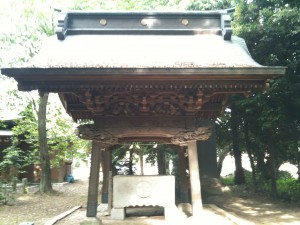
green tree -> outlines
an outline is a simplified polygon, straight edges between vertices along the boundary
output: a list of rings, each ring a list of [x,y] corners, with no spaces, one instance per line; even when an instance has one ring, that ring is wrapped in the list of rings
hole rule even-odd
[[[47,140],[46,119],[46,112],[49,93],[40,93],[38,115],[38,143],[40,156],[41,166],[41,171],[40,188],[40,192],[44,193],[51,192],[53,191],[52,187],[51,178],[51,167],[50,162],[49,149],[47,144]]]
[[[11,28],[9,29],[3,29],[0,35],[1,63],[1,67],[12,65],[16,66],[18,64],[26,62],[36,54],[38,50],[43,38],[54,34],[54,22],[55,16],[54,5],[56,4],[62,8],[69,8],[72,1],[65,1],[63,4],[59,1],[35,0],[19,0],[21,1],[12,0],[10,1],[1,1],[0,6],[1,10],[0,14],[2,27]],[[27,142],[31,142],[32,149],[40,149],[40,161],[42,166],[41,192],[51,191],[50,160],[46,135],[46,114],[42,116],[41,112],[46,113],[47,99],[47,93],[43,94],[39,100],[40,108],[34,107],[37,111],[33,113],[39,116],[38,123],[30,123],[34,128],[27,129],[33,132],[27,135],[30,139],[25,138]],[[14,110],[19,114],[33,99],[33,102],[39,102],[34,98],[32,98],[26,94],[25,95],[13,89],[10,89],[4,96],[2,91],[1,93],[1,99],[8,100],[3,104],[2,102],[0,109],[3,109],[3,111]],[[66,147],[58,144],[58,140],[51,140],[49,141],[52,147],[67,149],[71,146]],[[8,83],[12,83],[10,79],[4,78],[1,75],[1,79]],[[18,105],[22,102],[23,108]],[[69,141],[68,144],[76,142],[74,141]],[[36,134],[39,129],[39,136]],[[52,150],[50,145],[50,154]],[[18,104],[10,104],[16,102]],[[40,109],[45,109],[42,111],[38,110]],[[22,110],[15,110],[19,108]],[[39,145],[37,141],[39,138]],[[57,151],[62,149],[56,149]]]
[[[300,22],[299,7],[300,5],[298,1],[279,0],[267,1],[248,1],[236,0],[236,12],[234,18],[235,33],[241,37],[245,38],[252,56],[261,64],[274,66],[278,65],[287,67],[287,75],[273,81],[269,90],[263,93],[256,93],[244,102],[244,106],[247,107],[247,117],[251,120],[249,129],[258,142],[262,144],[265,154],[260,154],[261,150],[256,150],[256,155],[266,155],[268,166],[263,167],[270,173],[273,195],[277,195],[276,185],[277,173],[278,168],[283,161],[288,161],[299,165],[299,133],[300,129],[299,116],[299,109],[300,105],[299,98],[300,91],[299,76],[300,69],[299,67],[300,51],[299,38]],[[257,165],[262,164],[260,158]],[[266,176],[265,172],[260,172]]]
[[[203,10],[201,11],[210,10],[214,10],[227,9],[233,7],[232,2],[233,1],[227,0],[193,0],[191,1],[190,1],[187,7],[188,10]]]

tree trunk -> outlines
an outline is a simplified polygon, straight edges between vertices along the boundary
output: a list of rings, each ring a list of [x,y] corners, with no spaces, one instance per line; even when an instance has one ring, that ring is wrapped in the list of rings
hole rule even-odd
[[[236,166],[235,175],[235,184],[244,184],[245,182],[245,178],[243,169],[242,164],[242,157],[241,159],[242,154],[239,144],[239,137],[237,112],[235,111],[237,111],[234,101],[231,105],[231,125],[232,139],[233,155],[235,159],[235,168]]]
[[[244,130],[245,144],[247,153],[249,158],[252,171],[252,182],[255,188],[257,188],[256,175],[256,170],[252,153],[250,141],[249,136],[249,125],[247,120],[245,118],[244,123]]]
[[[276,184],[277,176],[277,172],[276,159],[276,155],[274,145],[272,138],[272,137],[269,132],[267,139],[268,140],[268,144],[269,160],[268,158],[270,168],[271,184],[271,189],[272,193],[271,193],[274,198],[277,198],[278,195],[277,190],[277,182]]]
[[[219,178],[222,171],[222,168],[223,162],[225,158],[228,154],[230,152],[230,148],[225,147],[225,149],[223,149],[220,153],[219,151],[218,155],[217,168],[218,176]]]
[[[297,165],[298,171],[297,170],[298,178],[299,183],[300,181],[300,146],[298,144],[298,138],[300,134],[300,133],[297,128],[296,126],[292,126],[294,136],[293,134],[293,143],[294,141],[293,147],[294,145],[293,151],[295,151]]]
[[[128,167],[129,167],[128,175],[133,175],[133,149],[130,149],[129,152],[129,163]]]
[[[144,164],[143,160],[144,162],[143,157],[143,151],[140,150],[139,154],[140,166],[140,171],[141,169],[140,175],[144,175]]]
[[[161,175],[165,175],[166,173],[165,158],[165,154],[163,149],[161,149],[157,148],[157,158],[158,170],[158,174]]]
[[[298,178],[298,182],[300,182],[300,153],[298,153],[298,172],[297,170]]]
[[[257,166],[257,171],[259,172],[257,177],[259,182],[258,185],[260,182],[260,180],[265,180],[270,178],[267,168],[267,166],[265,160],[265,151],[262,149],[257,149],[255,153],[256,158],[257,162],[256,168]],[[262,148],[261,146],[260,148]]]
[[[40,190],[41,193],[46,193],[51,192],[54,190],[52,188],[51,177],[50,160],[48,147],[47,143],[46,122],[46,111],[49,93],[43,93],[39,92],[40,98],[38,116],[38,129],[39,143],[39,147],[41,166]]]

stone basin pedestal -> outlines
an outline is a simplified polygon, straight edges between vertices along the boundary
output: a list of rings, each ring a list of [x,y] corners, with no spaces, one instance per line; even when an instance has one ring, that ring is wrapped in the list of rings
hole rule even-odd
[[[124,220],[125,218],[125,207],[137,207],[150,206],[154,207],[156,206],[164,208],[165,219],[170,220],[177,211],[175,203],[175,177],[170,175],[160,175],[156,176],[115,176],[113,179],[113,207],[111,213],[111,219]]]

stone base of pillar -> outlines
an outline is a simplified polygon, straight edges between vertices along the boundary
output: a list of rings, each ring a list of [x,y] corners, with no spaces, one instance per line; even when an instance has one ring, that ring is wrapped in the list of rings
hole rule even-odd
[[[102,203],[98,206],[97,210],[98,214],[97,215],[101,217],[104,216],[109,216],[110,214],[110,210],[108,208],[108,204]]]
[[[108,210],[108,204],[106,203],[102,203],[97,207],[97,211],[100,212],[107,212]]]
[[[201,216],[203,212],[203,207],[202,202],[196,202],[196,203],[192,205],[193,215],[195,217],[201,217]]]
[[[102,224],[101,220],[97,217],[86,217],[84,221],[80,222],[80,225],[102,225]]]
[[[192,205],[189,203],[179,203],[177,207],[179,211],[185,214],[187,218],[188,217],[189,217],[193,215]]]
[[[112,208],[111,213],[111,219],[120,220],[124,220],[125,218],[125,208]]]
[[[180,214],[177,207],[175,206],[173,207],[164,207],[164,212],[165,220],[169,221],[181,219],[180,216]]]

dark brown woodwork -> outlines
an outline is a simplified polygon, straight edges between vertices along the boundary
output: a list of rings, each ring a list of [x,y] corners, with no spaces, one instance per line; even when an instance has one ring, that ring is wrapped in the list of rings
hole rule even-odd
[[[101,202],[106,204],[108,203],[108,199],[109,193],[108,195],[109,183],[109,171],[111,171],[111,163],[112,161],[111,156],[112,152],[108,150],[107,151],[101,150],[100,149],[101,160],[101,164],[103,177],[102,182],[102,189],[101,191],[102,195]],[[98,145],[102,147],[103,145],[99,142],[98,141]]]
[[[138,137],[142,138],[146,138],[156,139],[156,137],[165,137],[168,142],[169,143],[181,146],[187,146],[187,142],[191,140],[206,140],[210,137],[211,133],[210,127],[182,128],[174,126],[167,127],[163,127],[155,126],[155,124],[148,124],[148,126],[129,126],[124,127],[117,121],[111,121],[111,127],[103,128],[90,124],[82,125],[78,126],[77,131],[79,137],[83,139],[98,141],[101,146],[102,146],[103,150],[108,147],[119,143],[122,138]],[[118,129],[113,127],[118,126]]]
[[[179,169],[180,185],[181,203],[188,203],[190,202],[189,198],[188,187],[188,181],[186,172],[187,166],[186,159],[187,161],[186,154],[186,148],[178,148],[179,165]]]
[[[38,89],[43,91],[60,93],[60,98],[68,113],[72,116],[75,121],[80,120],[92,120],[98,116],[193,116],[199,119],[214,119],[221,114],[225,107],[227,99],[230,94],[237,93],[248,95],[253,91],[259,91],[268,86],[270,77],[276,77],[285,70],[281,68],[260,67],[246,68],[241,67],[233,68],[217,68],[113,68],[109,69],[105,68],[54,68],[42,69],[38,68],[6,69],[2,69],[3,73],[8,74],[13,74],[14,78],[19,82],[19,89],[26,90]]]

